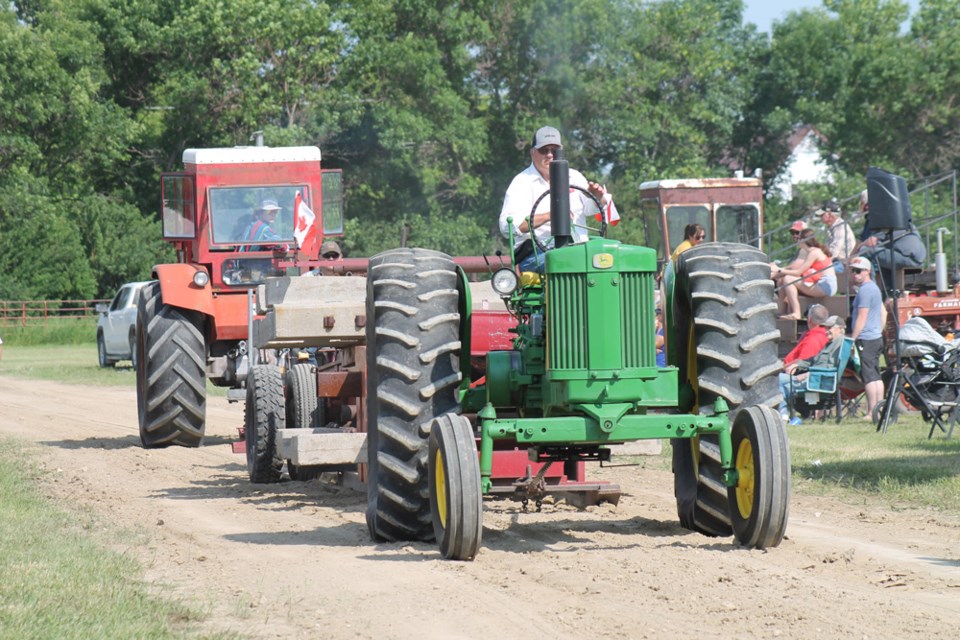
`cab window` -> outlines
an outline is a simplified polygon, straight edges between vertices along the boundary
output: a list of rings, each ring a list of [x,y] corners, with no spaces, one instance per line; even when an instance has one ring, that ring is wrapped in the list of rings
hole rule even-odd
[[[162,221],[164,238],[175,239],[190,239],[195,237],[196,231],[195,223],[196,219],[194,207],[194,189],[191,177],[184,175],[163,175],[161,180],[162,200]]]
[[[669,248],[668,254],[671,254],[684,239],[684,230],[687,225],[693,223],[699,223],[706,231],[707,241],[711,240],[713,235],[709,209],[704,205],[676,205],[667,207],[666,216],[668,230]]]
[[[757,206],[749,204],[739,205],[720,205],[717,209],[717,240],[723,242],[741,243],[760,248],[760,231],[759,224],[760,214]]]

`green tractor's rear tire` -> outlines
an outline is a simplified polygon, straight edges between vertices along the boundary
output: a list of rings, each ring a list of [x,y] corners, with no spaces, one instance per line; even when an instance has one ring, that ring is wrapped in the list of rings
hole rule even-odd
[[[279,446],[279,431],[285,427],[284,391],[282,374],[276,365],[253,365],[247,378],[245,413],[245,432],[247,467],[249,479],[254,483],[275,483],[281,480],[283,464]]]
[[[459,411],[460,358],[458,273],[452,258],[439,252],[407,248],[388,251],[371,258],[368,269],[367,292],[367,384],[366,395],[368,440],[368,503],[366,517],[371,537],[378,541],[414,540],[431,541],[434,537],[430,508],[427,466],[429,429],[435,417]]]
[[[324,406],[317,397],[317,380],[314,366],[307,364],[296,364],[286,372],[285,386],[286,428],[311,428],[323,427],[325,423]]]
[[[739,543],[750,548],[762,549],[779,545],[784,535],[789,513],[790,477],[790,461],[786,430],[777,412],[765,406],[751,406],[740,411],[734,421],[731,434],[735,468],[738,474],[738,483],[728,489],[731,508],[731,517],[734,534]]]
[[[146,449],[178,445],[189,447],[200,447],[205,430],[206,364],[206,348],[201,316],[191,311],[163,304],[159,282],[153,282],[142,288],[138,304],[136,336],[136,366],[139,427],[141,442]]]
[[[727,487],[723,484],[717,435],[703,435],[695,438],[671,440],[675,491],[679,519],[682,527],[708,536],[721,537],[729,536],[733,531],[730,520]]]
[[[688,250],[679,256],[674,286],[673,313],[679,352],[680,381],[690,383],[694,390],[694,404],[681,410],[708,409],[719,396],[725,398],[734,420],[741,407],[778,405],[780,398],[777,378],[780,368],[777,350],[779,339],[775,316],[776,310],[767,256],[758,250],[741,244],[707,243]],[[727,488],[722,481],[718,435],[705,434],[695,438],[672,440],[676,498],[681,526],[711,536],[727,536],[733,532]]]
[[[431,509],[434,533],[442,555],[447,559],[458,560],[472,560],[478,552],[482,537],[482,494],[478,455],[474,431],[468,419],[457,414],[445,414],[433,420],[429,440],[429,478]]]

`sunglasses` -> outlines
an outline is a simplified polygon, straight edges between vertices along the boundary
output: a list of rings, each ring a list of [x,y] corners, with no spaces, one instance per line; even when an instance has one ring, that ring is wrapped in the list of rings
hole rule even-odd
[[[862,273],[867,270],[866,269],[858,268],[851,268],[850,270],[852,274],[858,274]]]
[[[542,155],[555,154],[559,149],[559,147],[553,147],[547,146],[549,147],[543,147],[536,149],[538,153]]]
[[[800,235],[800,232],[798,231],[793,231],[793,229],[790,233],[791,235],[795,237]]]
[[[699,234],[695,236],[695,239],[699,240],[703,240],[705,239],[705,235],[703,234]]]

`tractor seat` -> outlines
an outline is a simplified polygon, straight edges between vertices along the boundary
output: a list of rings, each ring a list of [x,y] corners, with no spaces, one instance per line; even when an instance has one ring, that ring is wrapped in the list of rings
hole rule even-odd
[[[538,286],[542,284],[542,278],[540,274],[536,272],[525,271],[520,274],[519,282],[523,286]]]

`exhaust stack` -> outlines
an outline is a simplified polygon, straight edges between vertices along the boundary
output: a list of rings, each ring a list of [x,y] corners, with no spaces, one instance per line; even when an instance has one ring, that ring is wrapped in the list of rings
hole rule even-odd
[[[551,227],[554,238],[554,246],[560,248],[572,242],[570,211],[569,165],[564,157],[562,149],[558,149],[555,153],[549,169],[550,181]]]

